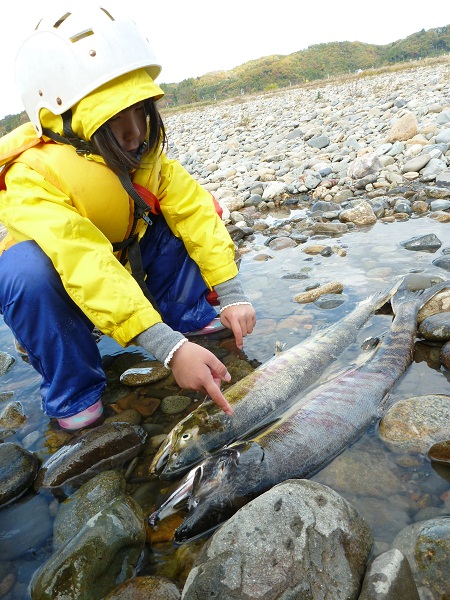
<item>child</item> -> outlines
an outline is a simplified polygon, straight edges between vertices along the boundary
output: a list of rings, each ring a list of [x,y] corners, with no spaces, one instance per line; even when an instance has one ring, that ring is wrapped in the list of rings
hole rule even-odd
[[[0,140],[0,164],[5,165],[0,174],[0,220],[8,229],[0,258],[0,313],[42,378],[41,389],[43,410],[64,428],[73,430],[95,423],[102,413],[101,395],[106,383],[98,348],[92,334],[94,327],[124,346],[139,345],[172,370],[178,386],[207,393],[228,415],[233,413],[217,384],[231,379],[226,367],[208,350],[188,340],[185,334],[213,331],[219,326],[231,329],[240,348],[244,336],[252,332],[256,319],[254,309],[245,297],[237,277],[233,243],[215,208],[212,197],[175,161],[169,160],[163,151],[166,140],[165,129],[155,103],[164,93],[153,81],[161,70],[147,41],[131,19],[112,15],[101,7],[78,8],[75,4],[72,12],[65,9],[52,18],[43,18],[34,32],[21,46],[16,61],[16,80],[30,121]],[[220,304],[220,322],[206,295],[214,287]]]

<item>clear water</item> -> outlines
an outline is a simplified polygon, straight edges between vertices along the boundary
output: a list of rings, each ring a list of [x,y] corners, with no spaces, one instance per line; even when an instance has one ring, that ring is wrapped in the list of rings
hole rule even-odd
[[[300,246],[275,252],[264,246],[266,238],[259,234],[244,250],[240,271],[245,290],[256,308],[258,320],[254,333],[245,340],[244,353],[248,361],[263,363],[273,355],[277,341],[289,348],[310,335],[312,330],[331,324],[353,309],[358,302],[376,291],[386,288],[395,276],[415,271],[447,277],[446,272],[430,264],[441,253],[411,252],[401,247],[398,243],[420,234],[435,233],[445,248],[449,227],[425,217],[389,224],[378,223],[364,230],[354,230],[341,237],[315,239],[315,243],[346,248],[346,257],[335,253],[328,257],[306,255]],[[339,491],[352,502],[371,525],[379,549],[386,549],[399,530],[418,516],[419,509],[446,510],[439,495],[448,488],[448,482],[425,461],[418,461],[417,465],[407,469],[397,466],[395,459],[377,438],[377,427],[373,428],[344,453],[349,455],[370,448],[389,469],[398,470],[405,489],[397,495],[397,499],[377,497],[375,508],[372,496],[356,495],[349,489]],[[4,323],[0,321],[0,348],[16,357],[16,362],[7,374],[1,378],[0,392],[14,391],[14,398],[22,403],[27,419],[26,425],[8,440],[25,445],[44,459],[50,454],[45,439],[49,420],[40,412],[39,377],[28,364],[17,356],[12,335]],[[417,350],[414,362],[393,393],[394,400],[426,394],[449,393],[448,377],[426,348]],[[5,598],[27,597],[25,590],[33,572],[51,553],[51,526],[46,541],[38,547],[29,548],[12,563],[0,563],[0,582],[11,570],[19,583],[15,589],[15,596],[8,594]],[[326,283],[331,281],[343,283],[346,302],[337,308],[321,309],[313,304],[296,304],[292,298],[313,283]],[[25,509],[15,525],[18,547],[39,524],[40,512],[35,509],[36,495],[30,494],[22,503]],[[389,327],[391,317],[379,314],[370,319],[360,336],[361,340],[372,335],[378,335]],[[100,348],[103,355],[113,355],[124,351],[111,340],[101,339]],[[336,368],[341,368],[352,361],[359,349],[355,344],[344,354]],[[166,548],[160,552],[155,548],[156,561],[165,561],[172,552]],[[283,278],[286,274],[306,272],[310,279],[304,280]],[[328,467],[313,478],[325,484],[329,482]],[[49,495],[39,494],[50,506],[52,515],[55,500]],[[271,221],[286,217],[286,212],[270,216]],[[254,260],[260,254],[271,255],[266,261]],[[35,439],[30,439],[29,434],[37,431],[41,434]],[[416,499],[417,512],[411,506],[410,498]]]

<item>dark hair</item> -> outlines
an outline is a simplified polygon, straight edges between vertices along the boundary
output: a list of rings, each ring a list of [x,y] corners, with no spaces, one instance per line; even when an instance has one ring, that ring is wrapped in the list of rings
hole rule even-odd
[[[141,157],[137,157],[124,150],[117,141],[110,128],[107,122],[93,134],[92,138],[97,148],[99,154],[101,155],[108,167],[118,175],[129,172],[138,168],[140,164]],[[167,137],[164,125],[154,100],[151,98],[144,101],[144,106],[146,114],[149,118],[149,129],[146,149],[144,154],[151,154],[157,151],[158,149],[162,152],[167,143]]]

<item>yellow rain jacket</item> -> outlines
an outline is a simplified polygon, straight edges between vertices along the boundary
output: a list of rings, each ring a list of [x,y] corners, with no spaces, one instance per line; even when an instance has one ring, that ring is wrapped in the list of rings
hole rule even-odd
[[[33,124],[27,123],[0,139],[0,165],[5,165],[0,173],[0,221],[9,230],[0,247],[0,253],[18,241],[35,240],[53,263],[68,294],[98,329],[125,347],[139,334],[161,320],[130,273],[128,265],[123,266],[113,252],[112,243],[125,240],[133,222],[134,204],[117,177],[97,155],[80,156],[72,146],[53,142],[44,136],[37,139]],[[178,162],[169,159],[164,153],[144,158],[139,169],[134,174],[133,181],[149,190],[159,201],[161,212],[174,235],[183,240],[189,254],[198,265],[204,279],[209,288],[232,278],[237,274],[233,243],[223,223],[215,210],[210,194],[199,185]],[[72,127],[76,135],[88,141],[100,125],[122,110],[149,97],[160,97],[162,92],[145,71],[141,69],[120,77],[100,87],[73,107]],[[62,119],[44,110],[40,112],[43,125],[62,135]],[[140,218],[138,230],[140,238],[148,225]]]

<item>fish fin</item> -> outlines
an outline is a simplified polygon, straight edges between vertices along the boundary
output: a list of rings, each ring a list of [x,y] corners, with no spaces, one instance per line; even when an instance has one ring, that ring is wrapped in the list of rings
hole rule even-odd
[[[427,288],[415,290],[411,290],[407,287],[400,286],[399,288],[392,298],[392,305],[394,313],[396,315],[399,305],[407,301],[420,300],[421,307],[422,306],[442,290],[450,288],[450,280],[446,280]]]
[[[277,355],[281,354],[284,350],[286,346],[286,343],[284,342],[276,341],[275,344],[275,350],[274,354]]]
[[[365,339],[360,346],[362,351],[368,351],[372,350],[380,345],[380,344],[384,338],[387,332],[386,331],[381,334],[377,336],[371,336]]]

